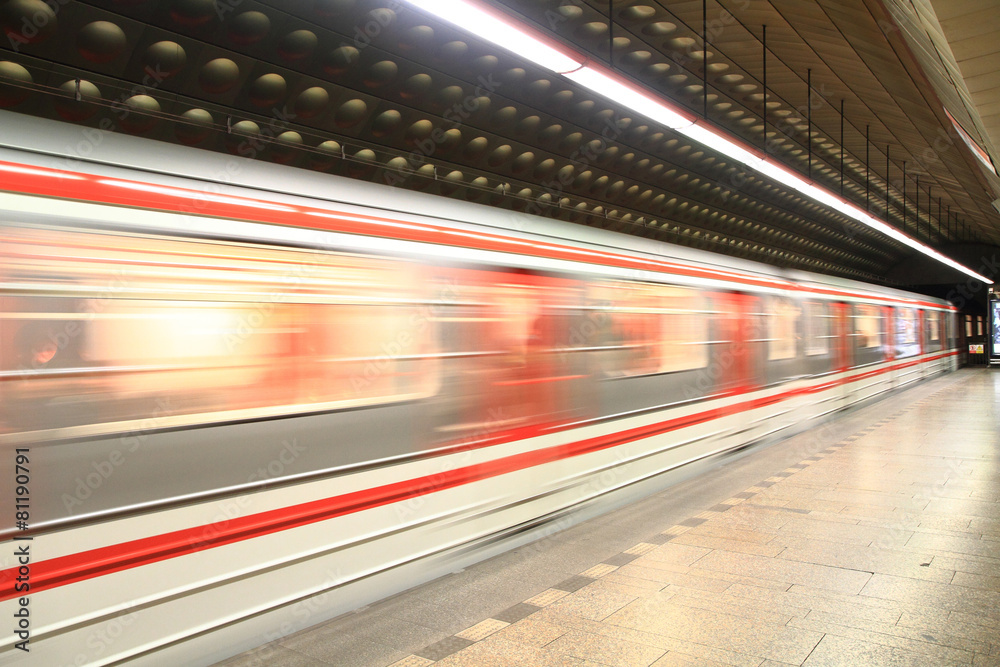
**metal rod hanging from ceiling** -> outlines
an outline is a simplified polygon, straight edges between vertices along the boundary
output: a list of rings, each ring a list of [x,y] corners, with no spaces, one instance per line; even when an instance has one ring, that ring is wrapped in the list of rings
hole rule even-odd
[[[840,108],[840,193],[843,198],[844,192],[844,157],[845,153],[844,138],[844,101],[842,98]]]
[[[865,182],[866,188],[865,192],[866,196],[866,212],[870,212],[870,171],[869,167],[870,149],[869,132],[870,126],[866,125],[865,139],[866,141],[865,164],[866,180]]]
[[[939,229],[941,228],[942,212],[942,197],[939,197],[938,200],[939,208],[937,220]],[[930,238],[931,225],[929,223],[928,228],[928,238]]]
[[[919,234],[920,221],[921,217],[920,204],[920,189],[919,172],[916,177],[916,202],[915,206],[916,210],[916,217],[915,228]]]
[[[931,227],[933,216],[933,185],[930,185],[928,189],[928,218],[927,222],[928,236],[929,238],[929,232]]]
[[[907,211],[906,188],[906,162],[904,159],[902,166],[902,209],[903,207],[902,216],[902,227],[905,234],[907,223]]]
[[[807,68],[807,156],[807,175],[811,181],[812,150],[811,137],[811,94],[812,90],[811,83],[811,68]]]
[[[609,65],[612,70],[614,69],[613,50],[614,50],[613,43],[613,0],[608,0],[608,32],[609,36],[608,47],[608,59]]]
[[[698,121],[696,114],[690,114],[678,105],[591,59],[584,54],[511,17],[503,17],[484,10],[485,0],[406,0],[423,11],[455,25],[483,39],[513,52],[544,69],[576,83],[599,95],[612,99],[631,112],[637,113],[711,149],[719,151],[733,161],[749,168],[780,185],[791,188],[814,201],[846,215],[853,220],[957,270],[991,284],[991,280],[943,255],[933,248],[904,235],[896,229],[839,197],[823,186],[807,181],[794,171],[774,160],[759,155],[734,133],[722,132],[712,123]],[[609,32],[614,49],[612,20]],[[613,18],[614,0],[609,0]]]
[[[761,112],[763,123],[763,143],[766,154],[768,152],[767,125],[767,108],[769,93],[768,95],[767,74],[767,52],[766,23],[762,27],[762,73],[763,95],[762,111]]]
[[[886,158],[886,184],[885,207],[886,222],[889,223],[889,213],[890,179],[889,171],[890,169],[890,145],[887,143]]]
[[[703,116],[707,121],[708,111],[708,96],[707,73],[708,44],[707,35],[707,0],[703,0],[703,19],[702,42],[703,46],[702,55],[702,71],[703,93]]]

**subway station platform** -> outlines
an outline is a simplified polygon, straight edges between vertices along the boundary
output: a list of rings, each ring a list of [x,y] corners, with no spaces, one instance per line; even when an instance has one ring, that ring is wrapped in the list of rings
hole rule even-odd
[[[737,665],[751,667],[854,665],[1000,665],[1000,372],[967,369],[929,381],[783,442],[747,454],[642,501],[303,632],[283,638],[225,662],[226,667],[351,665],[357,667],[638,665]]]

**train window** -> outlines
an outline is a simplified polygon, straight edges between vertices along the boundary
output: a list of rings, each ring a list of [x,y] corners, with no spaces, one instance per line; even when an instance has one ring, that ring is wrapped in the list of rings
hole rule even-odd
[[[435,390],[434,353],[416,264],[396,260],[234,244],[62,231],[15,229],[5,239],[5,280],[27,287],[5,298],[4,312],[16,314],[18,330],[0,339],[4,376],[18,379],[5,394],[3,421],[25,430],[147,419],[168,426],[180,416],[252,409],[254,416],[404,400]]]
[[[929,310],[925,312],[927,352],[941,351],[942,347],[942,337],[940,313],[936,311]]]
[[[830,350],[831,330],[831,319],[827,302],[807,301],[804,304],[805,334],[805,355],[814,356],[829,354]]]
[[[854,362],[857,367],[884,361],[885,353],[885,318],[883,314],[883,307],[866,304],[854,304],[853,311],[851,333],[854,350]]]
[[[577,280],[511,271],[495,271],[472,268],[445,268],[438,270],[446,295],[436,316],[441,342],[441,389],[426,414],[437,441],[486,437],[499,430],[578,418],[582,407],[575,394],[577,381],[585,377],[582,367],[587,363],[582,354],[589,336],[595,336],[602,317],[580,318],[582,288]]]
[[[704,368],[708,365],[709,349],[709,331],[705,300],[701,293],[694,290],[679,288],[659,287],[665,309],[659,368],[660,373]]]
[[[854,308],[854,329],[853,336],[855,340],[855,347],[861,349],[876,349],[882,347],[883,319],[877,306],[862,304],[856,304]]]
[[[895,357],[903,358],[919,354],[920,350],[918,317],[917,310],[912,308],[897,308],[895,314]]]
[[[589,326],[583,342],[595,361],[597,374],[604,377],[633,376],[702,368],[708,364],[707,330],[708,323],[701,295],[695,290],[652,284],[617,281],[603,281],[588,285],[588,314],[584,322]]]
[[[637,339],[643,324],[648,323],[648,319],[635,312],[642,298],[632,293],[632,284],[620,281],[605,281],[587,284],[586,316],[579,326],[580,338],[587,353],[590,367],[597,376],[606,378],[633,375],[641,371],[642,363],[636,363],[643,354],[648,358],[650,352]]]
[[[930,334],[930,341],[939,342],[941,338],[940,331],[940,322],[938,313],[933,312],[929,314]]]
[[[801,313],[799,306],[789,299],[781,298],[774,298],[767,314],[768,361],[790,359],[795,358],[798,339],[798,324]]]

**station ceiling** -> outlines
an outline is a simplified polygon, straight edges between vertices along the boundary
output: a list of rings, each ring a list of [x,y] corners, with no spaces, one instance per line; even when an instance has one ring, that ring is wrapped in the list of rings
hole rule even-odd
[[[0,108],[61,120],[98,130],[122,132],[523,211],[793,268],[891,284],[897,266],[934,260],[915,258],[913,250],[616,104],[398,0],[0,0]],[[1000,6],[975,6],[976,0],[944,0],[952,24],[937,22],[931,0],[610,0],[490,0],[492,5],[711,122],[847,198],[945,254],[974,241],[1000,245],[1000,215],[991,203],[1000,198],[1000,182],[986,164],[996,160],[987,95],[978,106],[956,63],[988,70],[989,64],[969,64],[974,46],[946,53],[956,19],[981,10],[997,14],[992,26],[1000,25]]]

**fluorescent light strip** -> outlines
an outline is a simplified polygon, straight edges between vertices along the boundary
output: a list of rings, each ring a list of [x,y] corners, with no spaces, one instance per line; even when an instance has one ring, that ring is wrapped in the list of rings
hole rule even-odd
[[[907,235],[883,221],[879,220],[850,202],[842,199],[826,190],[803,179],[783,166],[771,161],[762,161],[759,166],[749,165],[766,175],[853,219],[862,223],[950,267],[988,284],[993,284],[992,280],[977,273]]]
[[[579,68],[586,61],[586,57],[574,58],[539,36],[530,33],[526,26],[520,25],[513,19],[509,20],[496,13],[484,10],[479,4],[465,0],[408,0],[410,4],[419,8],[426,12],[512,52],[544,68],[560,73]]]
[[[561,73],[567,78],[595,92],[672,129],[679,130],[692,125],[693,121],[684,115],[673,110],[654,98],[615,76],[607,74],[592,66],[583,66],[576,70]]]
[[[503,17],[485,9],[476,0],[407,0],[410,4],[555,73],[560,74],[593,92],[665,126],[785,185],[948,266],[988,284],[993,281],[958,263],[868,214],[853,204],[806,180],[783,166],[748,148],[739,140],[735,141],[707,126],[700,124],[684,112],[643,91],[622,77],[599,66],[588,64],[589,57],[561,48],[554,48],[551,40],[513,18]]]

